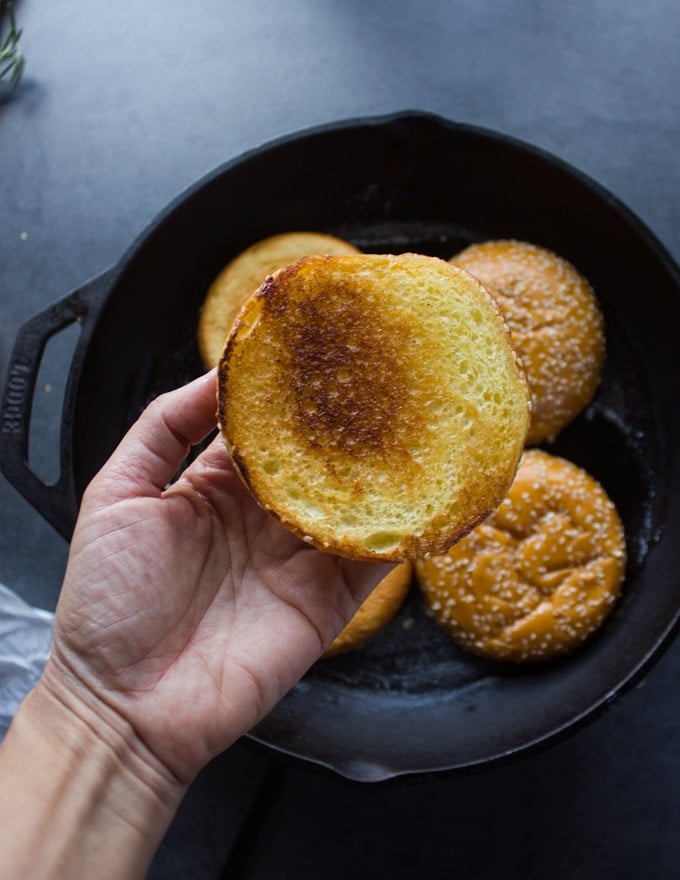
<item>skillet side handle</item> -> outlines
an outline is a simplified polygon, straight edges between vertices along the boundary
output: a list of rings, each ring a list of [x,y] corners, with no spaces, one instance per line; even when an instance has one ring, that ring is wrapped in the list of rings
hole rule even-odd
[[[34,508],[68,541],[75,526],[79,504],[75,489],[72,465],[72,444],[73,422],[77,390],[85,354],[99,313],[112,285],[114,272],[110,269],[32,317],[19,330],[10,359],[0,412],[0,469],[5,477]],[[70,365],[63,402],[60,444],[60,474],[56,483],[46,484],[30,469],[28,458],[31,415],[35,386],[45,347],[50,338],[74,323],[80,324],[81,330]]]

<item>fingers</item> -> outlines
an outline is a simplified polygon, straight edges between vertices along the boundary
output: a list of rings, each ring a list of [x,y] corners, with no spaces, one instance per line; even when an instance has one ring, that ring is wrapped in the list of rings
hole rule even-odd
[[[94,491],[105,491],[108,501],[114,501],[123,498],[145,496],[157,497],[176,472],[191,446],[199,442],[216,426],[216,371],[212,370],[189,384],[158,397],[147,407],[125,436],[93,483]]]
[[[357,606],[363,602],[380,581],[388,575],[395,567],[395,563],[379,562],[370,563],[338,558],[338,565],[342,570],[351,595]]]

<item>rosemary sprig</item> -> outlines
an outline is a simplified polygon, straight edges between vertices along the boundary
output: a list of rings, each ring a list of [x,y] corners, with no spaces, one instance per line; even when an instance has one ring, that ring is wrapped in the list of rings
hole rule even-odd
[[[0,45],[0,82],[9,75],[9,82],[12,89],[17,87],[21,79],[24,67],[25,60],[19,44],[22,33],[22,29],[17,29],[14,12],[13,3],[9,2],[7,6],[10,25],[8,33]]]

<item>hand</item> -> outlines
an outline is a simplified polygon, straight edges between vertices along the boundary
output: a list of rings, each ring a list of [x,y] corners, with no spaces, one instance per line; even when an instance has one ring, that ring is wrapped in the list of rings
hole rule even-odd
[[[292,535],[256,505],[234,470],[222,440],[218,436],[176,481],[166,489],[191,445],[201,441],[215,426],[215,376],[212,372],[185,387],[156,399],[147,409],[85,492],[56,616],[53,651],[43,680],[62,702],[107,716],[110,711],[130,725],[139,739],[174,777],[186,784],[209,759],[227,747],[265,715],[315,661],[389,567],[345,560],[318,551]]]
[[[293,536],[260,509],[240,481],[219,436],[168,489],[190,446],[203,439],[215,425],[215,374],[211,373],[183,388],[158,398],[141,416],[85,493],[56,613],[52,653],[40,681],[21,706],[0,748],[0,869],[3,878],[42,877],[57,880],[94,876],[104,880],[141,879],[190,781],[210,758],[226,748],[267,713],[318,657],[389,567],[348,561],[319,552]]]

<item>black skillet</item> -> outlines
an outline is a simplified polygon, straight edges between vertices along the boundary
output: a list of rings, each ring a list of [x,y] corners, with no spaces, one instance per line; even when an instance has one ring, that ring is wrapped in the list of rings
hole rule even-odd
[[[36,316],[20,330],[11,360],[2,408],[1,471],[61,534],[70,538],[83,489],[137,414],[154,395],[183,382],[202,371],[195,341],[199,307],[211,279],[230,258],[257,239],[280,231],[305,229],[332,232],[368,251],[418,251],[447,258],[471,241],[511,236],[545,245],[575,263],[594,285],[607,321],[608,353],[601,389],[593,403],[551,448],[582,465],[602,482],[619,507],[626,528],[630,560],[623,599],[601,632],[585,648],[559,663],[519,670],[473,658],[457,649],[424,613],[416,588],[399,616],[363,650],[317,664],[251,735],[254,740],[360,781],[483,765],[552,739],[605,705],[640,673],[673,632],[680,613],[680,373],[676,356],[680,327],[680,273],[670,257],[638,219],[609,193],[577,171],[544,152],[504,136],[419,113],[406,114],[341,123],[287,137],[222,166],[178,198],[149,227],[115,267]],[[54,486],[44,485],[27,466],[32,391],[45,344],[52,335],[76,321],[82,329],[69,374],[61,430],[61,477]]]

